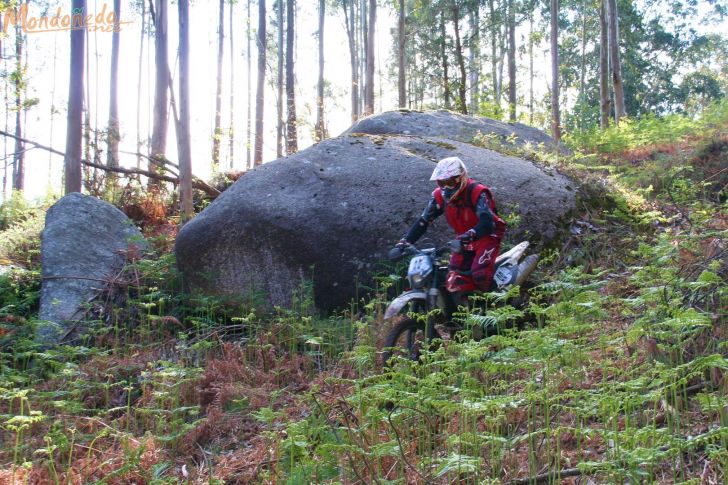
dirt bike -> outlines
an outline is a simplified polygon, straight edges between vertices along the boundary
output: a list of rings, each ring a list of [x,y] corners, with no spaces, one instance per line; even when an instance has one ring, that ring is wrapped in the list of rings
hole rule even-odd
[[[385,321],[392,321],[393,325],[384,342],[383,362],[386,363],[395,354],[415,360],[419,358],[421,349],[435,339],[443,338],[437,327],[443,328],[453,334],[462,329],[452,318],[465,296],[460,289],[473,287],[467,285],[468,276],[448,269],[449,253],[463,251],[461,241],[449,241],[445,246],[421,249],[412,244],[393,248],[389,254],[389,260],[398,261],[410,256],[407,278],[410,288],[391,301],[386,310],[384,317]],[[523,283],[535,268],[539,255],[533,254],[521,259],[529,245],[528,241],[524,241],[497,257],[491,291],[501,291]],[[489,329],[483,329],[487,334]]]

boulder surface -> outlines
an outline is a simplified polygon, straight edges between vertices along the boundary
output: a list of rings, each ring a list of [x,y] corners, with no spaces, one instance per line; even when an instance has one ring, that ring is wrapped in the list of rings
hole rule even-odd
[[[263,299],[269,304],[287,306],[304,278],[313,277],[315,302],[319,308],[328,310],[347,305],[357,294],[357,284],[371,284],[371,276],[392,246],[420,215],[434,187],[429,178],[437,160],[449,156],[459,156],[464,160],[472,177],[490,186],[498,203],[499,212],[519,221],[509,227],[506,245],[524,236],[537,245],[560,235],[562,225],[574,205],[574,183],[558,173],[525,160],[508,156],[456,140],[426,135],[376,135],[349,133],[317,144],[294,155],[265,164],[247,173],[184,227],[178,235],[175,248],[178,264],[191,290],[255,301]],[[442,216],[424,236],[441,244],[454,236]]]
[[[145,246],[142,235],[124,213],[110,204],[96,198],[78,193],[73,193],[63,197],[47,211],[45,225],[41,237],[42,284],[41,288],[39,317],[42,321],[36,332],[36,341],[45,345],[49,345],[65,341],[84,331],[84,305],[95,298],[105,286],[106,282],[123,268],[128,251]]]
[[[468,143],[474,143],[479,135],[495,137],[500,143],[522,145],[528,144],[549,146],[553,145],[553,138],[540,130],[520,123],[507,123],[483,117],[476,117],[464,115],[445,110],[423,112],[406,110],[397,110],[363,118],[352,125],[344,134],[356,133],[377,135],[392,134],[433,137],[441,137]]]

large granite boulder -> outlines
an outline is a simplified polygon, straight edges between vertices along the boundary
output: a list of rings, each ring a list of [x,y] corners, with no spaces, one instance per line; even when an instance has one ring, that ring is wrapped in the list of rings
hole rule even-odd
[[[434,187],[429,178],[436,162],[442,158],[456,155],[464,160],[474,178],[489,185],[494,192],[501,214],[518,214],[519,224],[509,228],[508,237],[511,241],[524,237],[538,244],[556,238],[574,204],[574,184],[564,176],[525,160],[507,156],[463,142],[433,136],[345,134],[313,146],[294,155],[268,163],[246,174],[185,226],[178,235],[175,248],[178,264],[191,290],[246,299],[263,296],[269,304],[285,306],[290,303],[292,292],[301,286],[302,278],[313,277],[315,301],[319,308],[330,309],[346,305],[356,294],[356,283],[369,284],[371,275],[391,247],[421,213]],[[441,243],[454,237],[441,217],[425,236]]]
[[[507,123],[487,118],[463,115],[446,110],[430,111],[425,112],[406,110],[397,110],[363,118],[352,125],[344,134],[351,134],[355,133],[377,135],[392,134],[433,137],[442,137],[467,143],[479,142],[480,146],[489,143],[514,144],[518,146],[529,144],[535,147],[540,145],[547,146],[553,146],[554,139],[541,130],[519,123]]]
[[[70,340],[84,331],[85,305],[96,297],[106,285],[122,268],[128,254],[135,253],[145,245],[142,235],[124,213],[110,204],[96,198],[78,193],[72,193],[62,198],[47,211],[44,230],[41,235],[41,248],[42,280],[39,317],[41,321],[36,332],[36,341],[44,345],[50,345]]]

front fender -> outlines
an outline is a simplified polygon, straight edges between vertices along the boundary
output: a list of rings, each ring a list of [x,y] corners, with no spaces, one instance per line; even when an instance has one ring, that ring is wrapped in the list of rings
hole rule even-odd
[[[414,300],[419,300],[426,301],[426,292],[418,290],[413,290],[404,293],[395,298],[388,306],[385,312],[384,319],[388,320],[399,314],[402,309],[410,302]]]

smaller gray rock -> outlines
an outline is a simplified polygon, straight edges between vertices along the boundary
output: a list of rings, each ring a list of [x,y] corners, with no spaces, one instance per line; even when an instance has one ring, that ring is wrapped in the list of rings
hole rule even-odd
[[[96,297],[107,286],[107,282],[123,268],[129,250],[145,248],[146,244],[139,230],[124,213],[110,204],[96,198],[73,192],[59,200],[47,211],[44,231],[41,235],[41,248],[42,280],[39,315],[41,322],[36,332],[36,341],[46,346],[62,342],[84,331],[84,306]]]

